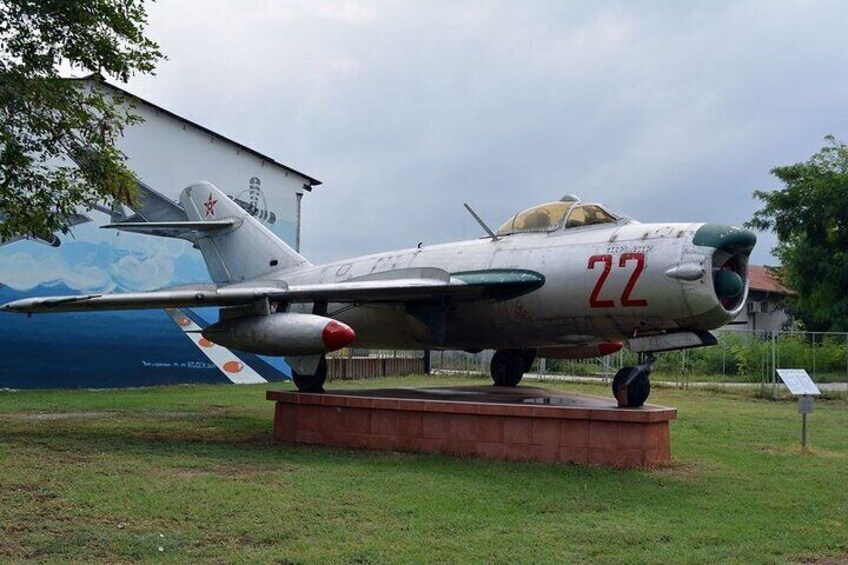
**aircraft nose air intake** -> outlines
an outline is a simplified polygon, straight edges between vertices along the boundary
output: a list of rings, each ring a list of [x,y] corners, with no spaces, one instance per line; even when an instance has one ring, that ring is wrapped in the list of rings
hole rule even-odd
[[[749,254],[756,243],[757,237],[752,231],[727,225],[707,223],[700,227],[695,234],[693,238],[694,245],[713,247],[718,250],[725,251],[732,254],[739,252]]]
[[[322,340],[328,351],[334,351],[345,347],[351,344],[355,338],[355,332],[349,326],[333,320],[327,324],[322,333]]]
[[[756,242],[756,235],[749,230],[720,224],[704,224],[695,233],[692,241],[694,245],[714,248],[711,264],[713,288],[715,296],[726,311],[730,313],[735,313],[743,307],[747,292],[747,282],[748,258]]]

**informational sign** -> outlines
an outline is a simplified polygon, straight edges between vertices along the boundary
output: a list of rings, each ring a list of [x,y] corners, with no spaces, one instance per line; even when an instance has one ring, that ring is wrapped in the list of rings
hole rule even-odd
[[[807,446],[807,415],[813,413],[814,397],[821,394],[818,388],[813,382],[805,369],[777,369],[778,374],[789,390],[791,394],[799,396],[798,411],[802,416],[802,438],[801,443],[804,450]]]
[[[778,374],[789,390],[791,394],[800,396],[811,395],[820,395],[821,393],[804,369],[777,369]]]

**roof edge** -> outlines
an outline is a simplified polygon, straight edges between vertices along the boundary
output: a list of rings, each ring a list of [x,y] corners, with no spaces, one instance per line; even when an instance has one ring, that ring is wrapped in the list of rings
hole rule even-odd
[[[304,186],[305,190],[310,191],[313,187],[321,185],[321,181],[302,172],[286,165],[262,153],[206,127],[181,116],[169,110],[147,100],[107,81],[101,76],[93,73],[85,76],[68,78],[64,80],[84,82],[84,81],[96,81],[117,91],[131,99],[145,104],[177,120],[200,130],[237,147],[242,150],[271,164],[302,177],[308,181]]]
[[[784,296],[797,296],[798,292],[787,286],[780,281],[775,272],[777,268],[763,265],[749,265],[749,290]]]

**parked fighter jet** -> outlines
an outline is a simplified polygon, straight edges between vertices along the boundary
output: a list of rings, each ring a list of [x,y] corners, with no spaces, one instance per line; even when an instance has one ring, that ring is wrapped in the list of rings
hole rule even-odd
[[[25,313],[206,306],[220,306],[220,321],[202,330],[204,338],[227,347],[260,354],[285,356],[299,391],[322,391],[327,371],[325,353],[353,344],[363,348],[496,350],[490,366],[495,385],[516,386],[536,358],[586,358],[614,353],[625,344],[642,358],[638,365],[620,370],[612,385],[620,406],[642,406],[650,391],[649,375],[654,353],[715,344],[709,331],[730,322],[744,306],[748,290],[747,261],[756,239],[751,231],[715,224],[693,223],[642,224],[596,203],[583,202],[572,195],[516,213],[494,233],[469,209],[489,234],[481,239],[388,252],[321,265],[311,264],[210,183],[201,182],[184,189],[179,200],[188,221],[120,222],[103,227],[189,240],[201,251],[214,284],[137,293],[31,298],[5,304],[0,310]]]

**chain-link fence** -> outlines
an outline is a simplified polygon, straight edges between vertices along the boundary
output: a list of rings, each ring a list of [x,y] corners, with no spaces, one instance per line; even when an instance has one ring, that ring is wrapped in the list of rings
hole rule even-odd
[[[804,368],[822,389],[831,392],[848,392],[848,333],[782,332],[768,332],[724,329],[714,332],[718,340],[717,346],[659,353],[652,369],[652,381],[685,387],[695,384],[705,386],[711,385],[758,384],[769,394],[774,394],[778,381],[776,368]],[[445,374],[488,375],[493,351],[488,350],[475,354],[459,351],[432,351],[428,360],[421,351],[346,349],[327,356],[334,366],[335,378],[363,378],[426,372],[428,365],[433,373]],[[624,349],[614,354],[599,358],[578,360],[536,359],[526,377],[546,379],[579,378],[610,380],[620,368],[638,364],[637,355]]]
[[[720,330],[715,333],[718,339],[718,346],[660,353],[653,367],[653,378],[685,386],[693,382],[706,383],[753,383],[772,384],[776,378],[775,368],[805,368],[816,383],[848,383],[848,333],[784,332],[775,333],[739,330]],[[636,355],[626,349],[615,354],[595,359],[573,360],[537,359],[529,373],[541,376],[578,376],[610,378],[622,367],[637,364]],[[492,351],[485,351],[477,354],[449,351],[432,353],[432,369],[438,372],[455,372],[488,374]]]

